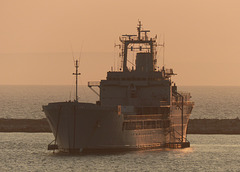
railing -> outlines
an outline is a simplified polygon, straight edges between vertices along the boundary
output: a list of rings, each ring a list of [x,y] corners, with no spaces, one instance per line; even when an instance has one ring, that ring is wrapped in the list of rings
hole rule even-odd
[[[99,87],[100,85],[100,81],[89,81],[88,83],[88,87],[92,87],[97,86]]]
[[[100,95],[97,91],[92,88],[93,87],[99,87],[100,89],[100,82],[98,81],[89,81],[88,83],[88,87],[96,94],[100,97]]]
[[[167,115],[159,114],[154,114],[150,115],[124,115],[124,120],[142,120],[157,119],[162,119]]]
[[[160,101],[160,106],[170,106],[169,102],[167,101]]]
[[[126,130],[132,130],[149,129],[166,128],[170,127],[170,120],[168,119],[164,119],[166,120],[155,120],[147,121],[149,120],[134,121],[130,121],[124,122],[122,127],[124,127],[121,129]]]
[[[168,75],[173,75],[174,73],[173,74],[173,69],[165,69],[165,73]]]
[[[181,92],[177,93],[173,93],[173,95],[175,98],[176,99],[172,101],[178,102],[182,102],[182,97],[183,99],[183,101],[186,102],[192,102],[190,100],[191,96],[190,93],[184,92]],[[179,96],[180,95],[182,96]]]

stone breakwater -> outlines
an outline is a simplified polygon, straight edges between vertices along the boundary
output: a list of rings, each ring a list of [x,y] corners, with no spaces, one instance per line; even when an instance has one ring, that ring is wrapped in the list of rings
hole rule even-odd
[[[0,121],[0,132],[51,132],[49,125],[46,118],[40,119],[5,119],[1,118]]]
[[[240,119],[236,118],[237,119],[190,119],[189,121],[187,133],[190,134],[240,134]],[[51,132],[50,128],[46,119],[47,118],[39,119],[5,119],[1,118],[0,121],[0,132]]]
[[[190,119],[187,132],[189,134],[240,134],[240,119],[238,118],[234,119]]]

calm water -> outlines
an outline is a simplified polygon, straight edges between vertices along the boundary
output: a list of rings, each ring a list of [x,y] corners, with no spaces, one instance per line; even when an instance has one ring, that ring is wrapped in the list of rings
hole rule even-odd
[[[240,153],[240,135],[189,135],[188,138],[191,143],[191,148],[181,149],[164,149],[152,150],[138,151],[110,154],[96,154],[74,155],[55,153],[46,150],[48,143],[53,140],[52,134],[48,133],[0,133],[0,148],[1,152],[0,157],[0,172],[11,171],[239,171]]]
[[[0,172],[11,171],[240,171],[239,165],[240,159],[240,135],[189,135],[188,138],[191,143],[191,148],[172,150],[174,149],[166,149],[150,150],[109,154],[97,154],[71,155],[58,153],[54,154],[51,152],[47,151],[47,145],[54,139],[52,133],[0,133]],[[68,86],[0,86],[0,118],[30,118],[35,119],[44,117],[41,106],[50,102],[70,100],[74,93],[74,87]],[[233,118],[240,117],[240,87],[180,87],[179,90],[191,92],[195,106],[191,118]],[[92,91],[85,86],[80,86],[80,101],[95,102],[98,98]]]
[[[49,102],[73,100],[74,90],[74,86],[0,86],[0,118],[27,118],[36,119],[45,117],[42,111],[42,105],[48,104]],[[240,87],[212,87],[205,86],[201,87],[197,86],[186,86],[184,87],[179,87],[179,91],[189,91],[192,95],[192,99],[195,103],[195,105],[191,118],[219,118],[219,119],[240,117]],[[98,98],[87,86],[80,86],[79,91],[80,101],[91,102],[95,102]]]

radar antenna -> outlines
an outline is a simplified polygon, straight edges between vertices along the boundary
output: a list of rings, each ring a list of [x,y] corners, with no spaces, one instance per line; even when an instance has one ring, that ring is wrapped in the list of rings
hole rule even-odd
[[[141,29],[142,25],[140,20],[138,20],[139,23],[137,28],[138,32],[138,40],[142,39],[141,38]]]
[[[163,66],[165,66],[165,35],[163,33],[163,45],[162,43],[163,49]]]
[[[134,37],[138,35],[130,35],[126,34],[121,36],[126,37],[128,37],[129,40],[131,40],[131,37]]]
[[[163,60],[162,58],[163,62],[162,60],[163,66],[164,68],[165,64],[165,36],[163,33],[163,42],[161,44],[157,44],[157,46],[159,46],[163,48],[162,50],[162,54],[163,58],[162,56]]]

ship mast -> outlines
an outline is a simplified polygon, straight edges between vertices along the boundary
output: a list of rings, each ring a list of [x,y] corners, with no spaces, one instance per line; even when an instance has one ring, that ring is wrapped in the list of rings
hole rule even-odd
[[[78,75],[82,74],[80,73],[78,73],[79,63],[78,65],[78,60],[76,60],[75,63],[76,73],[73,73],[73,75],[76,75],[76,96],[75,101],[78,102]]]
[[[158,45],[157,46],[156,39],[158,38],[148,38],[148,37],[147,33],[151,31],[149,30],[143,30],[141,21],[140,20],[137,29],[137,35],[130,35],[126,34],[121,36],[123,37],[120,37],[120,41],[122,42],[122,51],[121,55],[123,59],[123,72],[128,72],[129,70],[127,66],[128,58],[128,50],[129,48],[132,52],[134,50],[132,49],[136,49],[140,52],[143,50],[150,53],[153,59],[153,67],[155,70],[156,60],[156,55],[155,50]],[[134,47],[134,45],[138,45],[138,47]]]

